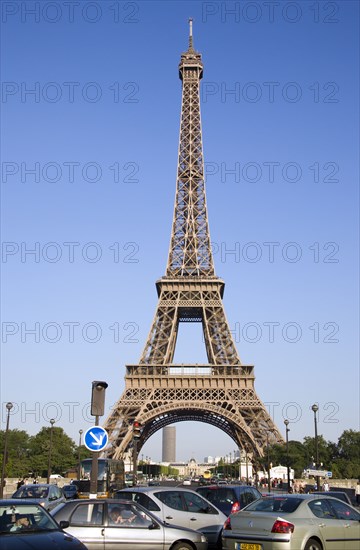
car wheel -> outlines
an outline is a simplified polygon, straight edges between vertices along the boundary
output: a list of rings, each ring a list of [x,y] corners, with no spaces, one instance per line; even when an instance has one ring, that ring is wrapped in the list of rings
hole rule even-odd
[[[193,546],[191,544],[184,542],[177,542],[179,543],[175,543],[171,550],[193,550]]]
[[[313,539],[309,539],[306,544],[304,550],[322,550],[322,545],[317,540]]]

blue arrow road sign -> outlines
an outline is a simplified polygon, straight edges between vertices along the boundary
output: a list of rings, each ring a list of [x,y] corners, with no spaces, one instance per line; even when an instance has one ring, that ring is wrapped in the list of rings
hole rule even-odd
[[[108,441],[108,434],[106,430],[100,426],[94,426],[87,429],[84,435],[84,444],[86,448],[92,451],[100,451],[104,449],[107,445]]]

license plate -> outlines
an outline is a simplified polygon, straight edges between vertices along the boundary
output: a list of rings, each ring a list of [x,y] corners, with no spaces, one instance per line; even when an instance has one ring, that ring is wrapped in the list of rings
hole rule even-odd
[[[246,543],[235,543],[235,550],[262,550],[262,546],[260,544]]]

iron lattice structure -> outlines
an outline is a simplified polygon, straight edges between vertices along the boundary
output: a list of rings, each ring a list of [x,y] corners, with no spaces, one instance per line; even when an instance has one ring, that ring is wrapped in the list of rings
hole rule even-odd
[[[134,421],[140,422],[143,427],[137,450],[159,429],[176,422],[194,420],[214,425],[228,434],[239,447],[259,458],[264,455],[264,448],[270,443],[284,441],[254,389],[254,367],[241,364],[226,318],[222,300],[225,284],[215,274],[210,241],[205,190],[200,103],[200,81],[203,75],[202,55],[194,50],[190,21],[189,49],[180,56],[179,73],[182,84],[182,104],[177,179],[174,215],[166,275],[156,283],[159,299],[154,318],[139,364],[126,366],[125,390],[106,421],[105,427],[109,433],[108,455],[118,459],[132,447],[132,426]],[[179,322],[201,322],[208,360],[208,364],[173,364]]]

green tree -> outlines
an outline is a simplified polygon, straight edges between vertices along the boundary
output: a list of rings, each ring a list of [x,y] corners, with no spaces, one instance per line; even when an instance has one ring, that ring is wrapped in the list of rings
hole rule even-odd
[[[327,469],[331,466],[333,448],[332,444],[324,439],[321,434],[318,438],[318,449],[319,465],[318,465],[320,469]],[[304,440],[305,459],[306,463],[305,466],[306,468],[310,466],[315,465],[316,459],[316,453],[315,438],[309,437],[305,437]]]
[[[8,431],[7,440],[7,462],[5,475],[8,477],[19,477],[28,474],[29,468],[29,436],[26,431],[14,429]],[[0,431],[1,466],[2,469],[4,444],[5,440],[5,431]]]
[[[303,471],[306,465],[305,451],[304,447],[302,443],[294,440],[295,441],[289,441],[289,459],[290,467],[294,469],[294,474],[296,478],[302,477]]]
[[[340,437],[338,441],[338,454],[340,458],[354,462],[360,462],[360,432],[352,430],[345,430]]]
[[[352,430],[345,430],[339,438],[337,446],[337,452],[333,457],[332,467],[333,475],[335,471],[337,477],[346,478],[360,478],[360,432]]]
[[[76,452],[77,448],[74,442],[70,437],[66,435],[63,429],[59,427],[53,427],[51,451],[51,469],[52,473],[62,474],[67,470],[75,466],[77,461],[77,456]],[[48,463],[50,447],[51,427],[43,427],[37,435],[31,437],[29,442],[30,452],[30,463],[33,473],[46,478],[48,467]]]

